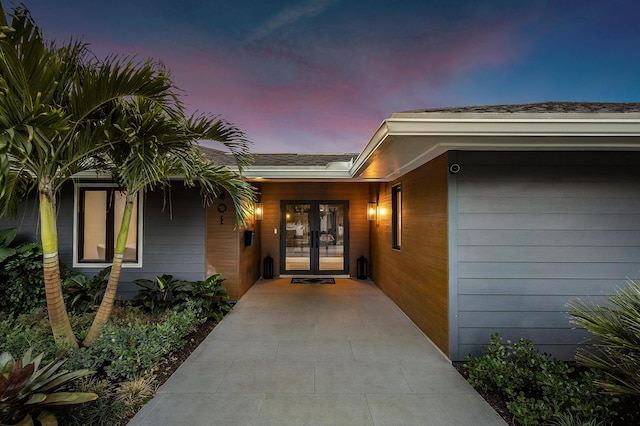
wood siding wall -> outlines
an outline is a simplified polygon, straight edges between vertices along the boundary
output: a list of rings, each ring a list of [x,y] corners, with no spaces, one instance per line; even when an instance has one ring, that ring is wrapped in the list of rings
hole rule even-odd
[[[488,344],[491,334],[498,332],[506,339],[529,338],[542,350],[564,359],[573,358],[577,344],[584,339],[586,333],[571,329],[565,306],[568,301],[578,297],[599,300],[603,294],[609,294],[628,277],[638,277],[640,266],[640,153],[506,153],[458,152],[456,161],[462,166],[457,176],[457,213],[452,216],[457,234],[457,282],[452,282],[459,323],[457,341],[452,344],[452,359],[459,360],[469,353],[478,356],[482,345]]]
[[[255,231],[255,237],[253,246],[244,246],[244,234],[245,228],[236,224],[235,219],[235,208],[228,196],[223,200],[216,200],[215,204],[207,208],[206,212],[206,275],[209,276],[219,272],[225,280],[223,284],[229,293],[230,300],[238,300],[258,280],[260,273],[260,224],[252,219],[246,229]],[[218,207],[223,202],[227,208],[223,213],[218,211]]]
[[[350,237],[349,246],[349,274],[355,277],[357,258],[361,256],[369,257],[369,224],[366,216],[367,204],[369,200],[369,183],[317,182],[294,182],[276,183],[266,182],[261,184],[261,200],[263,204],[264,212],[261,228],[262,260],[269,254],[274,260],[274,276],[279,275],[280,267],[279,253],[280,249],[280,234],[284,231],[280,229],[280,200],[349,200]],[[277,235],[273,232],[277,228]]]
[[[444,353],[448,353],[448,277],[447,188],[448,164],[447,155],[445,154],[394,182],[373,186],[372,199],[378,199],[380,213],[377,221],[371,223],[371,278]],[[391,208],[391,187],[398,183],[402,183],[402,248],[398,250],[392,248]]]
[[[139,278],[153,279],[161,274],[172,274],[176,278],[190,280],[202,280],[204,276],[205,237],[204,239],[205,211],[197,189],[183,189],[181,184],[176,184],[176,189],[166,197],[160,190],[144,195],[143,257],[142,268],[124,268],[120,280],[119,297],[126,299],[133,297],[139,288],[132,281]],[[60,258],[65,265],[71,267],[73,263],[73,206],[74,188],[72,184],[66,184],[58,199],[58,216],[57,220]],[[33,196],[22,205],[16,219],[1,219],[0,228],[18,227],[20,241],[34,241],[39,240],[37,197]],[[101,269],[94,268],[75,268],[88,276],[92,276]]]

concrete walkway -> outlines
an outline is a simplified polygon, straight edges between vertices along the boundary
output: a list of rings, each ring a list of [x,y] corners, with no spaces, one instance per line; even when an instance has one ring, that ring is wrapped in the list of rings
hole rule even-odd
[[[290,284],[290,278],[258,282],[164,385],[159,390],[156,395],[134,418],[129,425],[384,425],[506,425],[503,421],[457,372],[443,355],[415,326],[372,282],[338,278],[335,284]]]

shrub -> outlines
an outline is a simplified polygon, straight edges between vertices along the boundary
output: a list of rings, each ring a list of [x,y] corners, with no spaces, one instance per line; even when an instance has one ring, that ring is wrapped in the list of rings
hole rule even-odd
[[[185,301],[186,297],[185,288],[187,282],[183,280],[174,280],[172,275],[166,274],[155,278],[157,280],[140,279],[134,280],[134,283],[142,288],[138,292],[131,302],[135,305],[142,306],[154,315],[181,304]]]
[[[188,301],[192,302],[200,315],[220,321],[224,315],[232,310],[232,306],[226,301],[229,297],[225,287],[221,284],[226,280],[219,274],[215,274],[202,281],[188,282],[181,290],[181,296],[178,300]]]
[[[202,281],[188,281],[176,279],[171,275],[166,274],[155,278],[157,280],[139,279],[133,282],[142,287],[131,302],[133,305],[142,307],[152,314],[157,315],[168,309],[180,310],[189,305],[195,307],[200,317],[211,318],[220,321],[226,313],[232,310],[232,306],[225,300],[229,297],[226,290],[222,283],[225,279],[219,274],[215,274]]]
[[[42,247],[40,243],[34,242],[21,243],[17,245],[13,244],[17,232],[17,228],[11,228],[0,231],[0,281],[4,291],[4,296],[0,298],[0,311],[8,312],[16,314],[25,313],[37,307],[45,305],[45,297],[44,276],[42,262]]]
[[[70,310],[76,312],[84,312],[95,311],[101,300],[105,292],[108,281],[106,277],[110,274],[111,266],[105,268],[89,279],[84,275],[80,273],[71,273],[62,283],[64,293],[65,303]]]
[[[640,396],[640,283],[636,281],[629,281],[626,288],[618,289],[615,294],[608,297],[609,306],[601,306],[580,300],[574,300],[568,304],[569,310],[573,323],[588,330],[595,336],[594,342],[590,347],[579,350],[576,356],[577,361],[583,365],[600,371],[604,374],[595,382],[606,392],[614,395],[627,396]]]
[[[167,311],[160,322],[153,324],[146,323],[138,319],[123,326],[111,322],[106,324],[98,337],[91,347],[79,349],[73,353],[69,362],[76,366],[84,366],[94,369],[101,369],[109,379],[114,381],[133,380],[142,375],[152,373],[159,365],[166,355],[182,347],[186,342],[184,337],[198,327],[205,319],[198,318],[193,306],[188,306],[180,312],[172,311]]]
[[[526,425],[538,425],[564,412],[575,413],[592,418],[600,418],[607,419],[614,414],[612,407],[618,401],[613,398],[603,397],[593,383],[598,373],[590,371],[579,374],[568,364],[552,358],[547,354],[538,352],[530,340],[521,339],[516,342],[507,341],[505,346],[500,336],[496,334],[491,337],[490,346],[482,348],[482,356],[477,358],[467,357],[468,361],[464,365],[468,372],[468,380],[473,387],[488,391],[497,392],[507,398],[507,408],[517,422]]]
[[[43,309],[33,311],[29,314],[23,314],[17,317],[11,314],[4,320],[0,321],[0,336],[4,336],[4,339],[0,339],[0,352],[19,353],[24,353],[31,349],[37,353],[44,353],[45,360],[51,360],[57,357],[64,350],[55,343]]]

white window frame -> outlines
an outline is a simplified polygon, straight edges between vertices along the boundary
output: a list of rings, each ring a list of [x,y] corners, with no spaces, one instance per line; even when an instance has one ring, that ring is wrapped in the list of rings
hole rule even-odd
[[[74,216],[73,235],[73,268],[104,268],[112,264],[108,261],[104,262],[80,262],[78,258],[78,236],[79,230],[80,192],[82,188],[117,188],[117,185],[112,183],[88,182],[74,182],[74,208],[73,212]],[[137,227],[138,231],[137,236],[137,262],[123,262],[122,268],[142,268],[143,264],[142,260],[143,258],[143,201],[142,192],[139,192],[137,199],[138,208],[137,219]]]

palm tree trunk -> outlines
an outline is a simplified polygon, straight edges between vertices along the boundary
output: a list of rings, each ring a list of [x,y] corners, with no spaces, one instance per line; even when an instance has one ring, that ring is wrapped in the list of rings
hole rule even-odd
[[[75,349],[79,346],[71,327],[64,302],[61,283],[59,263],[55,205],[53,192],[45,189],[40,191],[40,205],[41,237],[43,248],[43,264],[47,306],[50,323],[55,341],[58,345],[69,345]]]
[[[132,196],[127,192],[125,206],[118,236],[114,250],[114,256],[108,282],[103,299],[89,331],[83,342],[83,346],[90,346],[98,337],[103,326],[110,318],[113,308],[117,292],[129,231],[135,197],[135,192]]]

